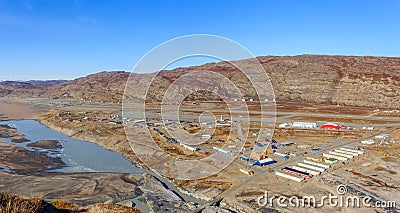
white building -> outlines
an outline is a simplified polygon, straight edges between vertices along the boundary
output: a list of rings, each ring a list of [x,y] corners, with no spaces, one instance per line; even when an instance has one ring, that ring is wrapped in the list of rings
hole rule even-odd
[[[369,145],[374,144],[374,140],[370,139],[371,140],[364,140],[360,142],[363,144]]]
[[[297,128],[316,128],[317,126],[317,124],[316,123],[304,122],[293,122],[292,127]]]
[[[387,134],[382,134],[384,133],[377,135],[374,137],[377,139],[385,139],[389,137],[389,135]]]
[[[374,126],[368,126],[370,127],[364,126],[361,128],[364,130],[374,130]]]
[[[278,127],[280,128],[284,128],[289,127],[289,124],[287,123],[281,123],[283,124],[279,124]]]

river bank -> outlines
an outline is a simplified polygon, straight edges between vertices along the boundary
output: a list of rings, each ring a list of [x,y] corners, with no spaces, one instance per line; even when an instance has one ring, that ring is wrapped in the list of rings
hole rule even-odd
[[[62,157],[65,153],[61,152],[68,150],[68,143],[73,143],[76,148],[85,150],[81,144],[76,147],[77,143],[64,141],[63,146],[53,140],[43,140],[37,141],[37,136],[33,134],[26,129],[26,125],[35,130],[36,133],[50,137],[56,137],[44,131],[34,124],[42,125],[35,121],[26,120],[20,121],[9,120],[5,123],[11,123],[15,128],[3,124],[5,131],[10,132],[12,129],[15,134],[25,133],[28,138],[33,139],[28,142],[22,144],[9,141],[0,141],[0,156],[4,158],[0,165],[3,171],[0,175],[2,182],[0,186],[0,190],[5,190],[30,196],[40,197],[47,200],[60,199],[66,199],[80,205],[91,205],[97,203],[119,203],[125,201],[132,201],[143,208],[138,208],[144,212],[162,208],[177,209],[185,211],[195,207],[195,203],[202,202],[181,192],[176,186],[171,184],[168,180],[149,171],[144,170],[137,174],[116,172],[116,173],[103,172],[111,167],[94,167],[98,172],[81,172],[87,170],[85,169],[78,173],[67,169],[70,165],[62,165],[62,169],[56,168],[52,168],[53,158],[43,151],[49,149],[59,148],[63,147],[59,154]],[[105,158],[111,161],[110,164],[119,169],[120,163],[125,163],[120,161],[113,163],[113,157],[107,158],[106,153],[100,154],[94,147],[99,145],[85,143],[91,145],[90,151],[84,151],[89,157],[94,152],[100,155],[100,158]],[[78,159],[82,168],[91,167],[91,164],[86,165],[85,162]],[[19,126],[22,132],[15,131]],[[25,189],[33,185],[29,190]],[[88,162],[98,161],[99,159]],[[33,149],[30,144],[34,145]]]
[[[9,120],[31,119],[38,119],[40,115],[41,114],[48,111],[48,109],[47,108],[39,107],[26,103],[23,102],[16,98],[0,98],[0,120],[6,120],[11,119]]]
[[[3,180],[0,186],[0,190],[5,190],[30,196],[40,197],[51,200],[60,198],[69,200],[80,205],[91,205],[97,203],[117,203],[129,201],[127,205],[131,205],[132,201],[143,208],[138,208],[144,212],[169,206],[171,210],[178,208],[184,211],[195,207],[196,203],[201,204],[205,201],[194,197],[189,192],[173,183],[169,180],[142,167],[138,166],[139,168],[144,170],[144,174],[115,173],[99,172],[92,173],[85,172],[65,174],[59,173],[48,173],[44,171],[50,167],[46,164],[47,160],[38,159],[36,149],[51,149],[58,148],[63,149],[62,145],[57,143],[53,140],[49,140],[37,141],[36,136],[32,132],[25,135],[8,126],[7,131],[13,129],[13,134],[19,134],[25,139],[26,135],[27,140],[17,144],[12,141],[8,137],[6,142],[2,141],[4,146],[1,151],[10,150],[10,152],[17,154],[26,152],[36,157],[32,159],[32,165],[24,155],[23,164],[18,164],[18,162],[22,162],[20,158],[15,157],[10,157],[9,153],[0,153],[0,156],[8,156],[8,164],[1,167],[0,176]],[[50,124],[45,126],[53,131],[87,141],[100,146],[116,153],[121,153],[120,150],[113,150],[103,144],[99,144],[93,136],[77,137],[76,131],[65,129],[59,129],[55,126]],[[130,179],[125,177],[128,175],[135,175],[134,185],[126,186],[125,182],[131,183]],[[12,123],[17,121],[11,120],[12,116],[7,116],[6,123],[10,124],[15,127]],[[128,155],[124,157],[133,162],[132,155]],[[104,143],[109,142],[111,138],[103,139]],[[19,120],[23,123],[30,122],[29,120]],[[43,121],[38,116],[35,121]],[[24,126],[35,126],[33,123]],[[34,184],[28,191],[25,189]],[[16,166],[20,166],[19,170],[15,170]],[[40,168],[32,167],[33,165],[40,166]],[[21,174],[22,169],[28,170]],[[37,128],[33,128],[33,132],[37,131]],[[128,144],[127,149],[132,152]],[[130,194],[133,190],[137,194]],[[93,178],[98,175],[100,179]],[[54,139],[52,136],[47,139]],[[114,187],[108,189],[110,185]],[[15,152],[16,148],[20,151]]]
[[[135,155],[133,151],[129,145],[128,141],[120,138],[116,140],[116,137],[100,137],[84,131],[79,131],[69,128],[56,126],[45,119],[41,119],[40,122],[42,124],[53,130],[77,139],[86,141],[97,144],[106,149],[112,151],[122,154],[125,158],[131,161],[134,165],[150,174],[165,184],[169,189],[173,189],[174,193],[179,194],[184,200],[189,202],[201,204],[206,202],[212,199],[212,198],[191,192],[179,186],[175,183],[168,179],[150,170],[144,165],[140,161]]]
[[[77,126],[73,128],[62,127],[52,120],[48,116],[51,111],[46,111],[42,109],[35,109],[40,107],[36,105],[30,105],[22,104],[23,107],[28,107],[35,110],[29,111],[29,113],[35,113],[27,117],[33,117],[43,125],[54,131],[64,134],[73,138],[97,144],[105,149],[121,154],[139,168],[145,170],[147,174],[151,174],[161,185],[185,201],[191,203],[195,203],[202,204],[213,198],[200,194],[191,192],[168,179],[152,172],[146,169],[135,156],[125,137],[123,126],[112,125],[108,125],[105,130],[103,126],[98,127],[93,125],[88,132],[86,128],[81,128]],[[21,102],[14,102],[8,101],[1,105],[0,107],[14,107],[17,111],[24,109],[16,106],[21,106]],[[8,120],[18,118],[9,113],[5,113],[3,119]],[[98,132],[111,132],[114,134],[106,135],[102,135]],[[41,112],[41,114],[36,113]]]

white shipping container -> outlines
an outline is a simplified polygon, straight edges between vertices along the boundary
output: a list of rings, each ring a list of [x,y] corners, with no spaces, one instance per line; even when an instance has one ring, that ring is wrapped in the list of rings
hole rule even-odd
[[[276,174],[278,176],[284,177],[295,181],[300,182],[303,180],[304,180],[304,178],[290,175],[288,174],[282,173],[277,171]]]
[[[318,166],[326,169],[330,168],[330,165],[328,165],[324,164],[311,161],[305,160],[303,162],[308,164]]]
[[[313,175],[320,175],[320,172],[318,171],[312,170],[310,169],[297,166],[292,166],[292,168],[297,170],[309,173]]]
[[[308,164],[302,163],[298,163],[298,165],[302,167],[307,168],[321,172],[323,172],[326,170],[323,168],[319,167]]]
[[[330,158],[338,159],[339,160],[343,161],[347,161],[347,158],[340,156],[329,154],[323,153],[323,157]]]

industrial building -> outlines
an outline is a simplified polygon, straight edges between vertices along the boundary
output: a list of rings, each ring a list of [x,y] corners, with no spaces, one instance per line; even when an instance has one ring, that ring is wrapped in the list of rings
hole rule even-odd
[[[286,167],[285,166],[282,170],[283,172],[291,174],[297,176],[302,177],[306,179],[308,179],[312,178],[312,175],[309,173],[298,170],[292,168]]]
[[[270,158],[264,158],[266,159],[256,161],[255,165],[260,166],[265,166],[278,162]]]
[[[389,137],[389,135],[387,134],[382,134],[384,133],[380,134],[379,134],[374,137],[377,139],[385,139]]]
[[[318,162],[323,162],[323,159],[320,158],[308,157],[306,159],[311,161]]]
[[[279,142],[278,145],[283,147],[290,146],[296,144],[293,142]]]
[[[222,149],[214,146],[213,149],[226,154],[228,154],[232,151]]]
[[[340,153],[333,151],[328,151],[328,153],[334,155],[344,157],[348,159],[350,159],[354,157],[353,155],[346,154]]]
[[[327,169],[330,168],[330,165],[326,165],[321,163],[314,162],[312,161],[304,160],[303,162],[308,164],[320,167]]]
[[[320,175],[321,172],[317,171],[302,167],[298,166],[292,166],[292,168],[297,169],[297,170],[309,173],[313,175]]]
[[[302,145],[298,145],[297,147],[301,149],[308,149],[312,146],[309,144],[304,144]]]
[[[276,152],[274,152],[274,156],[276,156],[282,158],[289,159],[289,156],[288,155]]]
[[[289,124],[287,123],[281,123],[283,124],[279,124],[278,127],[280,128],[284,128],[289,127]]]
[[[209,155],[208,154],[210,153],[208,151],[202,150],[201,149],[197,151],[201,154]]]
[[[276,173],[275,171],[276,175],[282,177],[292,180],[299,182],[303,181],[304,179],[304,178],[296,176],[291,175],[284,173],[276,171]]]
[[[200,149],[198,148],[192,147],[182,143],[180,143],[180,146],[191,151],[196,151]]]
[[[339,148],[333,151],[329,151],[329,153],[322,153],[322,158],[307,157],[307,159],[297,163],[297,165],[289,167],[285,167],[280,170],[283,172],[276,172],[276,175],[300,182],[302,180],[311,178],[316,175],[319,175],[326,170],[330,168],[333,164],[337,164],[340,161],[347,161],[347,160],[355,157],[364,153],[364,151],[359,148],[355,148],[347,146]],[[283,156],[283,154],[279,153],[273,153],[277,156]]]
[[[349,160],[345,157],[335,155],[331,154],[323,153],[323,157],[330,158],[334,158],[342,161],[346,161]]]
[[[354,152],[360,154],[364,154],[364,151],[356,149],[352,148],[354,149],[346,147],[342,147],[341,149],[340,147],[340,150],[349,151],[350,152]]]
[[[339,124],[335,123],[325,123],[327,124],[323,124],[321,127],[321,129],[328,129],[337,130],[345,128],[344,126],[340,126]]]
[[[292,127],[297,128],[316,128],[317,126],[317,124],[316,123],[306,122],[293,122]]]
[[[341,150],[337,149],[333,151],[336,151],[334,152],[341,153],[354,156],[358,156],[359,154],[358,153]]]
[[[331,164],[335,164],[338,163],[338,160],[334,158],[327,158],[326,160],[325,158],[325,163]]]
[[[240,156],[240,160],[247,161],[249,160],[249,158],[244,156]]]
[[[319,167],[304,163],[298,163],[299,166],[310,169],[321,172],[324,172],[325,170],[325,168],[323,168]]]
[[[359,143],[363,144],[370,145],[375,143],[375,141],[371,139],[367,140],[363,140]]]

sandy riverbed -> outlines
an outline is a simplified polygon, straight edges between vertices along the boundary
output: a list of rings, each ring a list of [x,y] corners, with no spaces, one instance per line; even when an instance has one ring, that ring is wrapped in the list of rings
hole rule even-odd
[[[46,111],[45,109],[41,108],[35,107],[32,105],[25,103],[22,102],[17,99],[4,98],[0,98],[0,119],[11,119],[15,120],[24,119],[37,119],[40,114]]]

